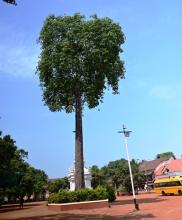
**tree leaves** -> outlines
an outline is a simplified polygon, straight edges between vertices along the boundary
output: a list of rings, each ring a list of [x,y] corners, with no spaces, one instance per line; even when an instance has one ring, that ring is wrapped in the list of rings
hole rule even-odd
[[[45,21],[39,36],[39,42],[41,46],[41,54],[37,69],[43,92],[43,99],[45,103],[51,111],[59,111],[64,110],[67,112],[71,112],[75,110],[76,90],[79,86],[79,93],[81,94],[82,104],[86,103],[89,108],[95,108],[103,99],[104,91],[107,86],[111,86],[114,94],[118,94],[118,81],[124,77],[124,63],[120,59],[119,53],[123,51],[120,47],[124,42],[124,35],[120,26],[108,18],[99,18],[95,15],[92,16],[90,20],[86,20],[84,16],[78,13],[71,16],[58,16],[50,15]]]
[[[117,188],[122,185],[122,187],[126,188],[129,191],[127,192],[131,191],[131,183],[130,176],[129,172],[128,161],[124,159],[119,159],[121,160],[112,161],[106,166],[102,167],[101,170],[106,178],[109,179],[111,179],[113,184]],[[133,175],[134,184],[138,184],[139,185],[144,182],[145,177],[144,176],[142,173],[140,173],[138,164],[134,159],[130,162]]]
[[[175,159],[176,158],[173,152],[163,152],[165,153],[161,153],[156,155],[156,159],[169,157],[173,157]]]
[[[4,137],[0,135],[0,191],[5,195],[12,196],[15,198],[21,196],[23,196],[27,194],[30,195],[34,192],[42,192],[45,188],[45,186],[47,182],[47,176],[44,171],[36,169],[31,166],[26,162],[23,160],[28,156],[28,152],[22,149],[18,149],[16,145],[15,144],[16,142],[12,139],[10,135],[5,135]]]
[[[5,2],[10,4],[17,5],[16,1],[14,0],[2,0]]]

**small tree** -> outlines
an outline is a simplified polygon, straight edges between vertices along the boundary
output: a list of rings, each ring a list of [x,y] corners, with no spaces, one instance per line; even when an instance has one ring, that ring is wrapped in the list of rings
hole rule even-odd
[[[118,94],[118,80],[124,78],[124,67],[123,63],[120,59],[119,53],[123,51],[120,46],[124,43],[124,36],[120,26],[108,18],[99,19],[96,15],[92,16],[91,20],[86,20],[84,16],[79,14],[75,14],[72,16],[49,16],[45,21],[42,29],[40,33],[39,42],[41,45],[41,54],[37,69],[43,93],[43,99],[45,103],[51,111],[59,111],[64,110],[68,113],[75,111],[75,189],[84,188],[83,149],[82,118],[82,112],[84,103],[86,103],[90,109],[96,107],[103,100],[104,92],[107,86],[111,86],[114,94]]]
[[[100,185],[104,185],[105,181],[105,178],[101,169],[98,168],[98,166],[94,165],[91,167],[91,173],[92,177],[91,181],[91,185],[94,189],[98,186]]]
[[[49,182],[48,187],[49,192],[52,193],[59,192],[61,190],[65,189],[69,189],[69,181],[67,177],[63,177],[65,178],[60,178]]]

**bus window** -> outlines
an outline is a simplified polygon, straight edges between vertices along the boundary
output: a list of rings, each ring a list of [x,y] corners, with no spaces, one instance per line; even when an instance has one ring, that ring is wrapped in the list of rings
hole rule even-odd
[[[155,188],[162,187],[168,187],[177,186],[181,186],[182,185],[182,181],[173,181],[171,182],[167,182],[155,183],[154,186]]]

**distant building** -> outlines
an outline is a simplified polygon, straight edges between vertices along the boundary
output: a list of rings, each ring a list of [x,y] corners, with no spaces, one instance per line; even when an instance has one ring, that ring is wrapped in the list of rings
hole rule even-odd
[[[146,183],[150,185],[151,184],[152,184],[155,178],[155,171],[165,164],[169,163],[169,162],[174,160],[174,157],[170,156],[162,158],[160,158],[155,160],[147,161],[142,162],[139,166],[139,170],[144,173],[144,174],[146,178]]]
[[[177,160],[173,160],[165,161],[158,166],[155,170],[154,173],[156,178],[160,177],[160,176],[168,174],[175,175],[175,174],[178,175],[182,175],[182,159],[175,159]]]

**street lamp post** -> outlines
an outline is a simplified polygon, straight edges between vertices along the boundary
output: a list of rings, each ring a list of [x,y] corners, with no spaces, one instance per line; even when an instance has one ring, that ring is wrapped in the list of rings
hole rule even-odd
[[[123,126],[123,131],[119,131],[118,133],[122,133],[124,134],[124,138],[126,150],[128,163],[130,176],[132,189],[133,196],[135,209],[138,210],[139,210],[139,205],[136,200],[136,197],[134,188],[133,177],[131,169],[130,159],[129,157],[128,146],[127,139],[132,131],[127,131],[124,125]]]

